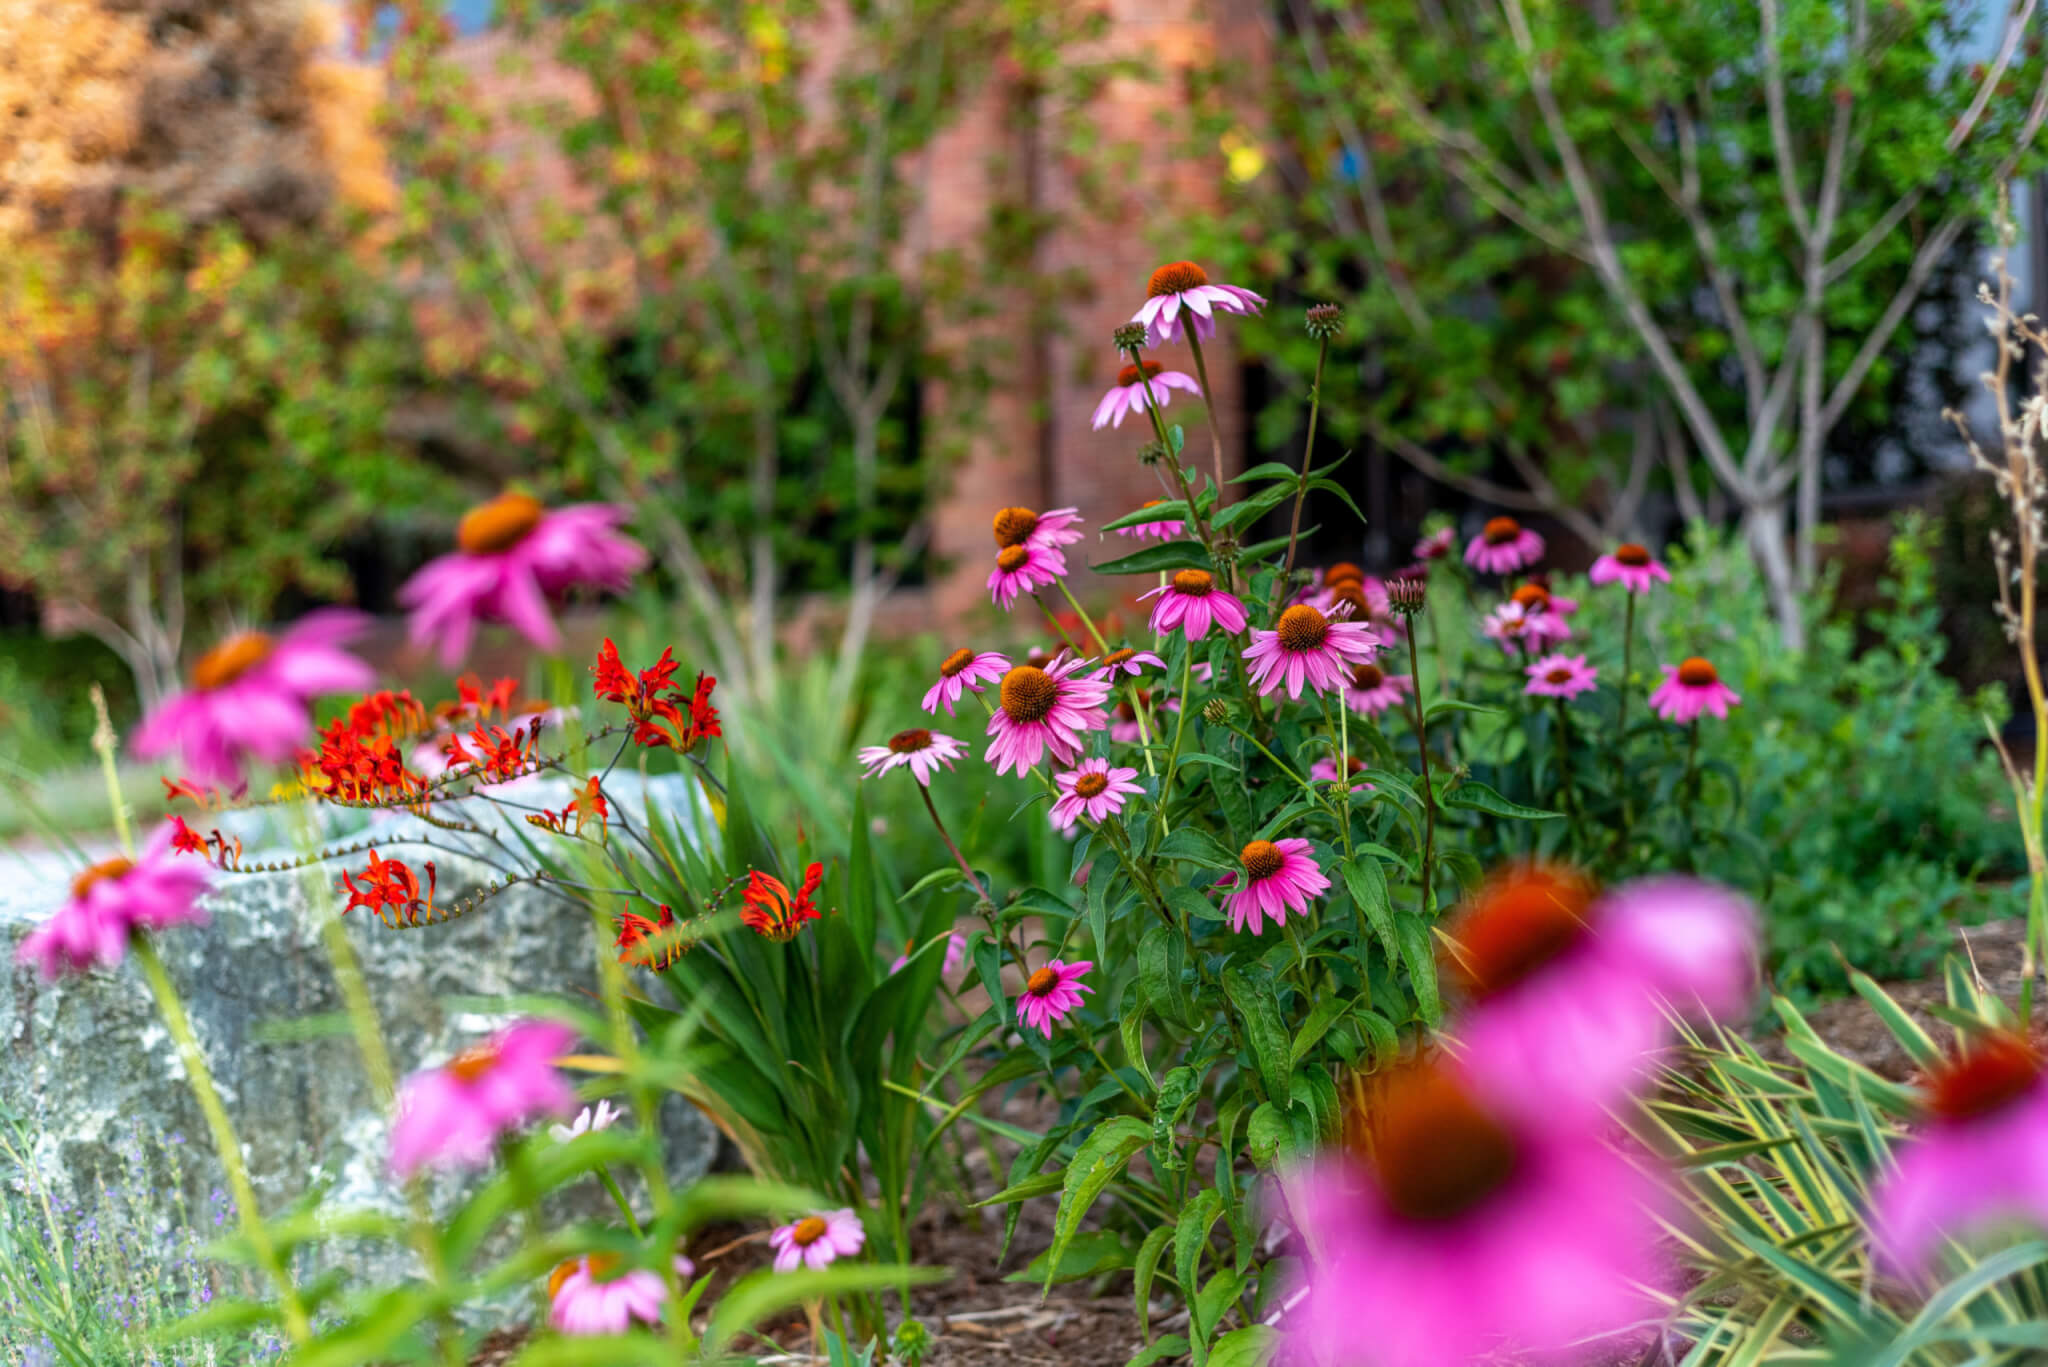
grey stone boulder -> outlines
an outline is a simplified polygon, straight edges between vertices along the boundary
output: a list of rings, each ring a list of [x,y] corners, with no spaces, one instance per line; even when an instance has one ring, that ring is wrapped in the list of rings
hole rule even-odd
[[[342,864],[358,870],[365,857],[353,854],[318,871],[221,874],[208,900],[211,922],[157,938],[241,1140],[260,1204],[273,1214],[319,1185],[331,1206],[403,1210],[403,1195],[387,1172],[388,1127],[373,1098],[319,931],[323,920],[338,915],[344,899],[333,890]],[[145,983],[134,966],[47,982],[12,957],[21,937],[63,902],[76,862],[41,854],[0,858],[0,1104],[25,1126],[39,1170],[58,1185],[81,1191],[110,1167],[116,1144],[137,1132],[183,1136],[191,1208],[206,1210],[205,1193],[225,1185],[210,1138]],[[510,1017],[485,1011],[475,1000],[529,994],[587,999],[597,988],[598,937],[587,912],[552,892],[517,884],[461,919],[425,928],[392,931],[361,911],[344,918],[399,1076],[446,1061]],[[411,816],[328,812],[317,817],[325,845],[372,838],[386,857],[436,861],[442,905],[497,879],[506,855],[486,842],[433,829],[434,850],[405,844],[429,829]],[[644,828],[650,802],[691,841],[715,839],[711,818],[695,784],[672,774],[648,782],[621,773],[607,784],[624,816]],[[717,1133],[698,1111],[672,1096],[661,1116],[673,1182],[701,1176],[717,1152]],[[238,814],[248,864],[294,858],[286,831],[310,829],[305,813]],[[408,1255],[394,1248],[352,1246],[332,1258],[357,1277],[394,1280],[412,1270]],[[524,780],[516,801],[560,809],[571,794],[561,781]],[[464,816],[503,835],[520,817],[469,798]],[[594,1182],[570,1197],[573,1209],[598,1216],[612,1207]],[[435,1182],[435,1205],[449,1209],[475,1179],[454,1177]],[[451,853],[446,847],[461,840],[475,853]]]

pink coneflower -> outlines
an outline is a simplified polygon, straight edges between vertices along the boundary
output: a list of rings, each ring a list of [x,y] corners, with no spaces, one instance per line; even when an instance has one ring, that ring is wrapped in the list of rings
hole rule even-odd
[[[371,667],[341,647],[366,632],[371,622],[360,613],[331,609],[311,613],[277,636],[252,631],[235,634],[200,657],[193,668],[190,688],[163,701],[147,714],[132,738],[137,757],[151,760],[175,748],[182,754],[187,777],[204,786],[237,784],[247,762],[278,763],[289,760],[314,729],[308,703],[320,695],[365,689],[375,678]]]
[[[1121,674],[1135,678],[1142,675],[1143,667],[1148,665],[1163,670],[1166,663],[1153,652],[1141,652],[1131,648],[1122,648],[1102,656],[1095,677],[1100,678],[1114,679]]]
[[[1330,883],[1320,870],[1309,842],[1299,837],[1279,841],[1255,840],[1243,847],[1239,857],[1245,881],[1226,897],[1226,910],[1232,930],[1261,934],[1267,917],[1277,926],[1284,924],[1287,913],[1305,914],[1311,900],[1329,889]]]
[[[1649,704],[1664,719],[1681,724],[1693,722],[1704,712],[1726,721],[1729,707],[1740,704],[1742,698],[1721,681],[1714,666],[1702,657],[1690,657],[1677,666],[1665,665],[1666,678],[1650,695]]]
[[[1422,570],[1426,574],[1426,563],[1447,556],[1455,545],[1455,530],[1447,525],[1425,535],[1416,542],[1411,552],[1417,560],[1424,563]]]
[[[1343,690],[1344,701],[1354,712],[1367,717],[1375,717],[1399,705],[1414,691],[1413,676],[1389,675],[1372,662],[1352,665]]]
[[[1020,595],[1034,592],[1063,578],[1067,569],[1064,557],[1059,551],[1019,544],[1004,548],[997,554],[996,563],[987,580],[993,603],[1008,611]]]
[[[649,558],[639,544],[617,530],[629,515],[625,509],[603,504],[584,504],[549,510],[529,495],[510,491],[467,512],[457,527],[458,550],[430,561],[400,588],[397,600],[409,610],[409,638],[416,644],[438,643],[441,663],[452,669],[467,652],[479,621],[505,621],[536,646],[552,652],[561,640],[548,604],[580,586],[622,593]]]
[[[951,977],[961,966],[964,961],[966,938],[961,932],[955,931],[948,934],[941,967],[941,978]],[[888,971],[893,974],[908,964],[911,950],[916,946],[912,943],[906,945],[906,952],[892,961]]]
[[[1946,1238],[1982,1233],[2001,1224],[2048,1225],[2048,1086],[2043,1086],[2041,1055],[2022,1037],[1999,1029],[1980,1035],[1925,1079],[1931,1118],[1895,1152],[1896,1168],[1872,1193],[1873,1238],[1887,1266],[1903,1276],[1921,1271]]]
[[[1069,507],[1039,512],[1024,507],[1005,507],[992,517],[992,530],[998,551],[1021,545],[1037,550],[1056,551],[1062,546],[1079,542],[1083,535],[1077,528],[1081,520],[1077,508]],[[1063,558],[1060,573],[1064,573]]]
[[[118,965],[124,957],[131,933],[137,926],[153,932],[206,921],[206,912],[197,903],[211,882],[207,861],[173,847],[181,823],[165,823],[154,832],[136,860],[116,856],[92,865],[73,878],[70,897],[58,910],[23,938],[15,954],[20,963],[36,962],[44,978],[54,980],[62,974]]]
[[[1055,957],[1031,974],[1017,1000],[1018,1020],[1023,1027],[1038,1029],[1049,1040],[1054,1026],[1082,1005],[1083,994],[1092,992],[1094,987],[1080,980],[1094,965],[1089,961],[1079,961],[1069,965]]]
[[[939,678],[924,696],[922,706],[926,712],[935,715],[942,704],[949,716],[953,715],[954,705],[966,691],[982,692],[984,684],[997,680],[1010,666],[1009,659],[995,651],[978,653],[963,647],[950,654],[940,665]]]
[[[1629,593],[1646,594],[1656,582],[1670,583],[1669,570],[1655,559],[1646,547],[1635,543],[1624,543],[1611,552],[1598,558],[1589,571],[1589,581],[1596,585],[1620,582]]]
[[[816,1212],[790,1224],[774,1228],[768,1240],[775,1254],[773,1265],[775,1272],[790,1272],[802,1267],[819,1271],[839,1258],[857,1255],[865,1243],[865,1230],[857,1214],[850,1208]]]
[[[1116,529],[1119,535],[1136,539],[1155,539],[1167,541],[1179,538],[1185,533],[1186,525],[1184,520],[1171,519],[1134,524]],[[1162,500],[1153,499],[1146,502],[1141,508],[1160,506]]]
[[[1055,774],[1059,794],[1049,810],[1051,825],[1063,832],[1070,832],[1083,817],[1096,825],[1121,811],[1128,796],[1143,793],[1143,788],[1130,781],[1138,775],[1135,768],[1111,768],[1105,758],[1093,757],[1082,760],[1075,769]]]
[[[1149,626],[1156,635],[1166,635],[1179,626],[1190,643],[1205,638],[1213,622],[1230,635],[1245,630],[1247,619],[1244,606],[1239,599],[1217,587],[1213,576],[1206,570],[1184,569],[1174,573],[1167,584],[1141,595],[1138,601],[1157,596],[1161,598],[1152,611]]]
[[[1524,690],[1529,695],[1570,699],[1596,687],[1598,668],[1589,666],[1585,655],[1569,656],[1560,653],[1550,655],[1528,664],[1524,670],[1530,680]]]
[[[575,1109],[574,1093],[555,1067],[555,1060],[567,1052],[575,1037],[571,1028],[554,1022],[525,1021],[508,1028],[442,1066],[413,1074],[402,1087],[392,1131],[392,1168],[403,1178],[430,1164],[475,1167],[487,1160],[498,1137],[541,1115],[565,1115]]]
[[[1531,1117],[1583,1117],[1619,1102],[1648,1077],[1671,1034],[1667,1005],[1695,1015],[1727,1016],[1744,1010],[1755,985],[1755,911],[1741,897],[1715,884],[1669,876],[1632,883],[1602,895],[1589,880],[1567,868],[1531,863],[1511,868],[1489,880],[1458,915],[1449,933],[1448,972],[1472,1004],[1458,1032],[1466,1069],[1493,1095],[1526,1107]]]
[[[1351,665],[1369,662],[1379,641],[1363,622],[1332,621],[1315,608],[1300,603],[1282,611],[1273,630],[1254,630],[1252,644],[1243,653],[1253,683],[1264,697],[1285,685],[1291,698],[1299,698],[1304,681],[1318,694],[1345,686]]]
[[[1119,427],[1127,414],[1143,415],[1146,410],[1146,381],[1149,380],[1153,400],[1161,411],[1170,406],[1170,392],[1176,388],[1198,396],[1201,391],[1195,378],[1181,372],[1164,369],[1158,361],[1143,361],[1142,375],[1137,365],[1125,365],[1119,372],[1115,383],[1098,404],[1092,417],[1092,430],[1099,430],[1105,426]]]
[[[1317,760],[1310,768],[1310,779],[1333,783],[1338,781],[1336,756],[1332,755]],[[1367,767],[1364,760],[1357,755],[1348,756],[1348,772],[1355,777]],[[1360,782],[1352,785],[1350,790],[1353,794],[1374,791],[1373,784]]]
[[[559,1264],[549,1278],[550,1324],[561,1333],[576,1335],[614,1335],[626,1333],[635,1319],[650,1325],[658,1323],[668,1286],[660,1275],[648,1269],[620,1269],[620,1258],[611,1253],[594,1253]],[[677,1275],[686,1283],[695,1275],[694,1263],[680,1255],[674,1261]]]
[[[1560,1131],[1522,1123],[1449,1065],[1419,1063],[1374,1080],[1367,1118],[1347,1117],[1348,1144],[1281,1178],[1290,1218],[1304,1239],[1304,1297],[1282,1323],[1284,1357],[1304,1363],[1344,1364],[1360,1361],[1366,1341],[1375,1367],[1442,1367],[1528,1353],[1548,1355],[1656,1313],[1656,1302],[1642,1289],[1664,1280],[1657,1251],[1668,1196],[1661,1184],[1587,1130]]]
[[[1112,687],[1108,681],[1075,677],[1089,662],[1078,658],[1060,658],[1044,669],[1022,664],[1007,671],[999,687],[999,700],[986,731],[993,738],[984,756],[1000,776],[1014,766],[1020,775],[1037,764],[1047,750],[1057,762],[1070,763],[1079,757],[1086,731],[1106,729],[1108,722],[1104,708]]]
[[[1144,325],[1164,340],[1171,341],[1184,309],[1198,338],[1206,341],[1215,334],[1214,312],[1218,310],[1243,315],[1256,314],[1266,302],[1264,298],[1238,286],[1211,284],[1205,271],[1194,262],[1184,261],[1162,265],[1153,272],[1147,285],[1148,299],[1130,320]]]
[[[1552,598],[1539,584],[1525,584],[1484,619],[1482,629],[1500,644],[1504,652],[1512,653],[1517,646],[1526,651],[1544,650],[1570,639],[1572,632],[1566,617],[1578,607],[1574,600]]]
[[[857,760],[867,768],[862,777],[873,777],[895,768],[908,766],[918,782],[927,788],[938,767],[952,768],[952,761],[964,755],[965,748],[962,742],[950,736],[923,728],[915,728],[896,733],[885,745],[864,747],[857,754]]]
[[[1537,614],[1532,614],[1520,603],[1508,599],[1497,605],[1485,615],[1481,622],[1481,633],[1498,643],[1505,654],[1513,655],[1518,651],[1527,654],[1541,647],[1541,630],[1536,621]]]
[[[1505,574],[1515,572],[1535,563],[1544,554],[1544,540],[1537,532],[1523,527],[1514,517],[1500,516],[1488,521],[1480,534],[1468,544],[1465,554],[1467,564],[1484,573]]]

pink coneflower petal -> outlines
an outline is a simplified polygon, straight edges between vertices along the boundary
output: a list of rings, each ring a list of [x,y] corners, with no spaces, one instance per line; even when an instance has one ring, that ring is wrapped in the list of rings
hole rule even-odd
[[[513,1026],[442,1067],[413,1074],[401,1089],[392,1130],[392,1167],[403,1178],[428,1165],[478,1166],[487,1160],[498,1137],[532,1119],[546,1114],[566,1115],[575,1110],[574,1094],[553,1064],[574,1041],[574,1031],[555,1022],[528,1021]]]
[[[865,1230],[856,1213],[850,1207],[817,1212],[771,1231],[769,1243],[774,1253],[773,1267],[776,1272],[794,1271],[801,1267],[819,1271],[841,1257],[850,1257],[859,1253],[865,1243]]]
[[[1490,520],[1480,534],[1469,543],[1466,550],[1467,563],[1482,573],[1507,574],[1524,569],[1540,560],[1545,550],[1543,538],[1537,533],[1524,527],[1513,518],[1502,516]]]
[[[1656,583],[1670,583],[1669,570],[1655,559],[1646,547],[1635,543],[1623,543],[1612,552],[1599,556],[1589,572],[1589,581],[1596,585],[1620,583],[1628,593],[1647,594]]]
[[[1106,426],[1120,427],[1124,417],[1131,415],[1143,416],[1146,410],[1146,381],[1149,381],[1151,395],[1161,411],[1169,407],[1172,391],[1178,389],[1199,396],[1200,390],[1196,379],[1181,372],[1165,370],[1158,361],[1143,362],[1143,370],[1133,364],[1122,367],[1115,383],[1098,404],[1092,417],[1092,429],[1099,430]]]
[[[1020,773],[1033,767],[1048,751],[1056,762],[1071,763],[1079,757],[1086,731],[1106,729],[1109,723],[1104,707],[1112,689],[1109,680],[1075,677],[1089,665],[1085,659],[1061,657],[1042,669],[1029,665],[1016,666],[1004,674],[997,703],[986,731],[992,738],[984,757],[1001,775],[1013,767]]]
[[[1017,998],[1018,1020],[1022,1026],[1039,1030],[1049,1040],[1054,1025],[1063,1020],[1081,1005],[1083,995],[1093,991],[1092,985],[1082,982],[1082,977],[1095,966],[1087,960],[1069,964],[1054,958],[1031,974]]]
[[[1596,687],[1598,669],[1588,665],[1586,655],[1569,656],[1555,653],[1532,662],[1524,668],[1529,681],[1523,690],[1530,695],[1570,699]]]
[[[210,867],[202,856],[173,848],[177,825],[168,822],[157,829],[134,860],[116,856],[87,868],[74,878],[70,897],[58,910],[24,937],[16,949],[17,962],[35,964],[46,979],[120,964],[135,928],[158,932],[189,924],[203,924],[208,917],[199,900],[211,883]]]
[[[1139,602],[1158,596],[1149,624],[1155,635],[1165,635],[1177,628],[1181,629],[1189,642],[1199,641],[1207,635],[1212,625],[1219,626],[1229,635],[1244,631],[1248,621],[1243,603],[1234,596],[1216,587],[1214,578],[1208,571],[1189,569],[1176,572],[1167,584],[1139,596]]]
[[[1148,298],[1131,319],[1171,342],[1184,310],[1199,338],[1206,340],[1215,334],[1214,315],[1218,311],[1244,315],[1259,313],[1265,302],[1264,298],[1239,286],[1211,284],[1204,269],[1192,262],[1167,263],[1155,270],[1148,282]]]
[[[1225,907],[1232,929],[1260,934],[1267,918],[1282,926],[1288,914],[1306,914],[1311,901],[1330,887],[1329,879],[1323,875],[1307,839],[1289,838],[1276,842],[1256,840],[1245,846],[1239,857],[1244,880],[1226,899]]]
[[[1290,698],[1298,698],[1305,683],[1318,694],[1341,688],[1348,682],[1352,665],[1369,663],[1379,641],[1363,623],[1331,620],[1307,604],[1297,604],[1282,611],[1273,630],[1254,630],[1251,645],[1242,654],[1248,665],[1250,681],[1266,696],[1285,685]]]
[[[1701,657],[1691,657],[1677,666],[1665,665],[1666,678],[1649,696],[1650,707],[1662,718],[1680,724],[1693,723],[1704,711],[1723,721],[1727,719],[1729,707],[1741,704],[1741,697],[1721,681],[1714,665]]]
[[[1353,712],[1366,717],[1377,717],[1391,709],[1403,705],[1414,692],[1413,676],[1387,674],[1376,665],[1369,663],[1351,665],[1343,690],[1345,703]]]
[[[915,728],[895,734],[886,745],[863,747],[857,754],[858,761],[866,767],[862,778],[874,777],[896,768],[907,766],[920,784],[928,787],[932,777],[941,766],[950,769],[953,761],[965,755],[965,745],[955,738],[923,728]]]
[[[1137,769],[1124,767],[1112,768],[1104,757],[1091,757],[1082,761],[1075,769],[1056,774],[1055,781],[1059,794],[1049,812],[1050,823],[1063,832],[1070,832],[1081,819],[1098,824],[1121,811],[1127,797],[1143,793],[1142,787],[1135,783]]]
[[[1020,596],[1057,582],[1065,576],[1067,568],[1063,554],[1055,549],[1020,543],[1000,550],[987,582],[993,603],[1008,611]]]
[[[985,684],[997,680],[1010,666],[1007,657],[995,652],[977,653],[967,647],[952,652],[940,665],[938,679],[922,700],[923,710],[934,715],[942,705],[949,716],[966,691],[981,692]]]

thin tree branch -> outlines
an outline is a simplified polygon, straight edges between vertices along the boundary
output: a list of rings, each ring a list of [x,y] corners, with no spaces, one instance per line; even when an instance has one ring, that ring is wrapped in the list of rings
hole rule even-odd
[[[1767,114],[1774,151],[1774,157],[1784,199],[1795,229],[1803,239],[1811,239],[1812,230],[1798,180],[1788,122],[1781,54],[1778,43],[1778,17],[1776,0],[1760,0],[1761,32],[1759,43],[1764,66]]]

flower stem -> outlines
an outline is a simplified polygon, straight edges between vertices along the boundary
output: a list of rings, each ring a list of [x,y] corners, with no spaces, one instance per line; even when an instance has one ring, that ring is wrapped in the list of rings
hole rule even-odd
[[[1193,709],[1189,692],[1191,684],[1192,642],[1185,642],[1179,697],[1180,703],[1173,740],[1169,752],[1165,777],[1162,784],[1159,805],[1163,835],[1166,821],[1166,807],[1177,771],[1178,756],[1181,750],[1188,713]]]
[[[918,784],[919,790],[929,815],[942,840],[978,896],[993,906],[993,899],[962,854],[945,827],[930,797],[929,788],[923,784]]]
[[[1325,337],[1320,340],[1319,352],[1311,392],[1311,407],[1303,458],[1291,515],[1289,537],[1283,567],[1275,583],[1271,610],[1274,615],[1279,613],[1295,563],[1300,520],[1307,486],[1310,478],[1319,411],[1321,387],[1330,340]]]
[[[97,722],[90,742],[99,759],[110,802],[110,809],[121,851],[132,860],[136,852],[127,810],[120,787],[115,757],[117,737],[112,725],[103,689],[96,681],[89,689]]]
[[[1636,604],[1636,594],[1628,592],[1625,609],[1624,657],[1617,717],[1615,759],[1616,787],[1622,798],[1621,838],[1625,841],[1632,822],[1632,803],[1626,782],[1627,718],[1630,693],[1633,686],[1632,653]]]
[[[1420,687],[1411,690],[1411,701],[1416,729],[1423,790],[1425,822],[1424,846],[1420,868],[1423,911],[1426,917],[1434,907],[1433,862],[1433,843],[1436,805],[1429,763],[1430,749],[1426,729],[1426,715],[1423,707]],[[1411,672],[1419,680],[1419,652],[1411,617],[1406,635],[1411,659]]]
[[[1083,653],[1078,644],[1074,642],[1056,615],[1045,602],[1038,592],[1034,591],[1033,596],[1034,600],[1040,607],[1043,614],[1064,642],[1078,655]]]
[[[1224,480],[1224,458],[1219,428],[1211,394],[1211,387],[1204,356],[1194,320],[1190,316],[1185,331],[1200,385],[1210,435],[1218,497],[1217,507],[1219,511],[1227,504],[1227,490]]]
[[[311,1339],[311,1324],[296,1287],[282,1263],[259,1212],[256,1197],[237,1138],[181,1000],[147,934],[139,930],[133,936],[134,955],[151,990],[217,1148],[235,1198],[239,1226],[261,1266],[277,1287],[286,1328],[294,1343],[303,1345]]]
[[[1569,722],[1565,699],[1559,695],[1553,699],[1556,706],[1558,730],[1558,761],[1561,785],[1566,809],[1576,817],[1580,812],[1571,765]]]
[[[1109,647],[1105,638],[1090,616],[1068,587],[1064,580],[1058,580],[1056,584],[1096,642],[1099,654],[1109,654]]]

